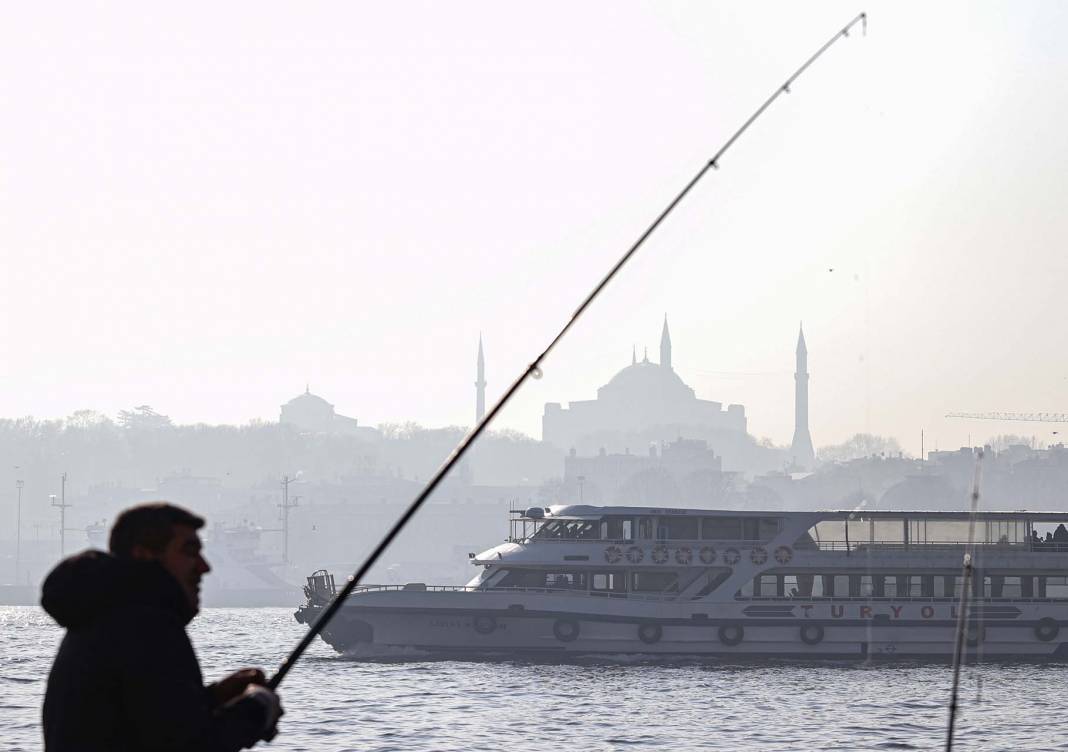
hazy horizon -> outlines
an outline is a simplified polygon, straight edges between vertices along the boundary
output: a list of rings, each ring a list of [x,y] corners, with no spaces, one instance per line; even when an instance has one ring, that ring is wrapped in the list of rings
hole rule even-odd
[[[1,286],[3,362],[0,415],[60,418],[82,408],[110,414],[146,403],[180,423],[238,424],[270,419],[306,386],[364,425],[413,421],[429,426],[472,424],[477,340],[483,334],[491,401],[548,341],[584,294],[741,121],[816,48],[862,9],[870,14],[868,34],[843,40],[767,113],[670,219],[495,424],[539,438],[543,403],[588,399],[647,345],[654,361],[664,314],[670,321],[676,370],[701,398],[745,405],[751,434],[788,445],[793,428],[793,349],[801,320],[808,343],[812,441],[826,447],[861,431],[896,437],[908,452],[958,446],[1005,432],[1056,442],[1051,425],[946,420],[947,411],[1064,411],[1068,366],[1056,330],[1065,217],[1059,203],[1068,52],[1061,43],[1068,10],[1058,3],[937,5],[834,2],[817,6],[598,3],[521,8],[484,4],[302,8],[300,16],[257,5],[153,9],[132,5],[10,8],[0,37],[1,85],[18,114],[0,124],[7,170],[0,186],[7,267]]]

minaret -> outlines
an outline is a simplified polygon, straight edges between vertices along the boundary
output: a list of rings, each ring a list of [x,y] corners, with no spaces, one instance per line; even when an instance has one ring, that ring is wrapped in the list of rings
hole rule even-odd
[[[485,392],[486,382],[484,376],[484,358],[481,334],[480,333],[477,360],[477,376],[475,384],[476,388],[476,424],[481,421],[485,414]]]
[[[666,314],[665,314],[660,347],[660,366],[672,369],[671,350],[671,343]]]
[[[808,404],[808,385],[809,375],[807,371],[807,349],[803,333],[803,328],[800,328],[796,352],[795,393],[795,429],[791,449],[794,464],[810,470],[815,464],[815,454],[809,430],[808,419],[809,415]]]

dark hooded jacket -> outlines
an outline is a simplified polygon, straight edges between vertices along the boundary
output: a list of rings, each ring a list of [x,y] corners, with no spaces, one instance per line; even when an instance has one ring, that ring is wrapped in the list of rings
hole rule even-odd
[[[42,606],[67,631],[50,672],[43,710],[44,743],[47,752],[155,750],[229,752],[253,745],[264,728],[266,710],[247,697],[217,708],[209,688],[204,686],[198,662],[184,628],[195,614],[178,582],[158,563],[119,559],[98,551],[88,551],[62,561],[48,576],[42,588]]]

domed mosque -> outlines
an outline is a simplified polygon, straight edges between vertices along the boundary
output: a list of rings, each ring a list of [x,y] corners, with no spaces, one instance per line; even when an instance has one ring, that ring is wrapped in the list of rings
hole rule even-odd
[[[596,400],[571,401],[566,408],[559,403],[546,403],[543,418],[543,440],[565,450],[575,449],[584,455],[604,449],[610,452],[642,447],[650,442],[673,441],[679,438],[724,439],[726,434],[739,438],[746,436],[747,422],[744,406],[732,404],[724,408],[722,403],[697,398],[693,389],[684,383],[672,366],[672,348],[667,319],[665,315],[660,344],[660,363],[652,363],[646,354],[640,362],[633,350],[631,364],[622,369],[606,384],[598,389]]]

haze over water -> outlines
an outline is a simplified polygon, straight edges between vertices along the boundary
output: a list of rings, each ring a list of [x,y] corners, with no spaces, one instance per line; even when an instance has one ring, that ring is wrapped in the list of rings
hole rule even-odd
[[[946,665],[904,664],[900,665],[676,662],[664,663],[632,658],[563,664],[525,661],[476,662],[430,661],[415,657],[400,662],[370,663],[339,656],[318,640],[281,688],[286,713],[276,742],[256,748],[279,751],[507,750],[616,749],[758,751],[940,749],[943,742],[951,670]],[[1068,750],[1068,666],[986,664],[964,669],[957,750]],[[5,647],[0,672],[0,740],[12,752],[42,749],[39,721],[45,678],[62,632],[41,610],[29,607],[1,607],[0,641]],[[207,609],[190,625],[193,640],[208,681],[244,664],[261,665],[271,672],[303,632],[288,609]]]

